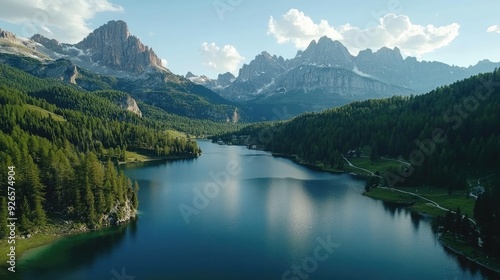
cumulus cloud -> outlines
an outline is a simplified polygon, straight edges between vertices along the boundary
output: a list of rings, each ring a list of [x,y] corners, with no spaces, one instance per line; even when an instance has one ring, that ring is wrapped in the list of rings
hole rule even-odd
[[[0,19],[15,24],[23,25],[22,34],[17,34],[28,38],[36,33],[68,43],[75,43],[81,40],[93,30],[89,27],[87,21],[92,18],[97,14],[103,12],[123,12],[123,7],[114,4],[106,0],[2,0],[2,7],[0,10]]]
[[[293,42],[298,49],[305,49],[311,40],[326,36],[343,43],[351,52],[355,54],[361,50],[368,48],[376,50],[384,46],[391,48],[399,47],[404,55],[419,56],[423,54],[428,53],[448,45],[458,36],[460,26],[456,23],[438,27],[431,25],[424,26],[411,23],[409,16],[403,15],[387,14],[378,19],[368,23],[366,27],[362,28],[347,24],[337,27],[332,27],[325,19],[316,24],[312,19],[296,9],[292,9],[277,20],[271,17],[268,26],[268,34],[273,35],[278,43],[282,43]]]
[[[246,59],[242,56],[241,56],[235,47],[231,45],[226,45],[222,47],[217,46],[214,42],[210,43],[205,42],[201,45],[201,49],[203,64],[221,72],[232,72],[233,74],[237,72],[241,63]]]
[[[487,30],[487,32],[494,33],[500,33],[500,25],[492,25],[494,26],[490,26]]]
[[[271,16],[268,26],[268,34],[272,34],[276,38],[277,42],[281,44],[289,42],[292,42],[297,48],[302,49],[306,48],[311,41],[325,35],[333,39],[339,40],[342,39],[342,35],[329,25],[328,21],[322,20],[317,24],[313,22],[313,20],[302,12],[296,9],[291,9],[278,20],[276,20]]]

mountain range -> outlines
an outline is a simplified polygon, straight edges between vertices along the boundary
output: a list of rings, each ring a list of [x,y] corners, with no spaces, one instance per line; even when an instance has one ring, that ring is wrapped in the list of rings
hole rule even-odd
[[[135,36],[131,35],[125,22],[121,21],[111,21],[95,30],[80,42],[74,45],[59,42],[37,34],[28,39],[19,37],[7,31],[0,29],[0,63],[4,63],[22,70],[36,76],[46,78],[54,78],[90,91],[113,89],[128,93],[131,98],[139,100],[149,105],[155,106],[167,112],[187,117],[217,121],[225,121],[233,119],[235,111],[238,115],[241,110],[236,106],[205,87],[198,85],[179,75],[173,74],[170,70],[163,66],[160,58],[154,53],[153,49],[146,46]],[[131,99],[123,101],[133,104]]]
[[[239,75],[229,84],[218,80],[202,79],[190,76],[191,81],[207,86],[229,100],[241,103],[281,106],[287,106],[293,115],[309,111],[316,111],[342,105],[359,100],[388,97],[395,95],[421,94],[479,73],[492,71],[500,65],[487,60],[480,61],[476,65],[468,67],[451,66],[440,62],[419,61],[414,57],[408,57],[404,58],[398,48],[391,49],[384,47],[374,52],[370,49],[363,50],[356,56],[351,55],[346,47],[338,41],[334,41],[327,37],[322,37],[317,41],[313,40],[304,51],[298,51],[295,57],[291,59],[285,59],[281,56],[271,55],[265,51],[256,56],[249,64],[245,64],[239,71]]]
[[[170,113],[188,117],[222,122],[285,119],[305,112],[318,111],[347,104],[353,101],[423,93],[479,73],[491,71],[500,65],[486,60],[466,68],[435,62],[419,61],[414,57],[403,58],[399,49],[382,48],[374,52],[369,49],[359,52],[355,57],[338,41],[325,37],[312,41],[306,49],[298,52],[294,58],[288,59],[263,51],[249,63],[242,66],[237,77],[230,73],[220,74],[216,80],[202,75],[197,76],[190,72],[183,76],[174,74],[162,64],[161,60],[150,47],[144,45],[139,38],[130,33],[124,21],[111,21],[95,30],[77,44],[66,44],[37,34],[28,39],[19,37],[0,28],[0,63],[4,63],[39,77],[56,79],[90,91],[114,89],[127,93],[130,98],[119,101],[123,104],[145,103]],[[133,108],[138,113],[141,108]],[[127,108],[131,106],[119,105]]]

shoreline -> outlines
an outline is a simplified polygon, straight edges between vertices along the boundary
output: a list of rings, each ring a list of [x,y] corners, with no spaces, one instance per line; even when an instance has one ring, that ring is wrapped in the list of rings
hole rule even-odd
[[[388,199],[384,199],[379,197],[371,197],[366,191],[361,195],[374,199],[379,200],[396,205],[398,207],[403,207],[410,210],[410,211],[419,215],[422,217],[432,219],[436,218],[436,214],[418,211],[418,210],[412,208],[418,200],[412,201],[393,201]],[[454,249],[452,244],[448,244],[440,235],[439,240],[445,249],[447,249],[459,257],[462,257],[466,259],[470,262],[494,273],[500,274],[500,268],[497,269],[487,265],[480,261],[472,259],[471,257],[455,248]],[[271,152],[272,156],[287,158],[298,164],[308,167],[326,172],[337,174],[348,173],[345,171],[337,170],[339,171],[328,170],[317,165],[307,163],[303,162],[298,158],[296,156]],[[353,172],[356,176],[364,178],[370,177],[363,174],[357,174]],[[500,267],[500,262],[495,264]]]
[[[127,225],[137,219],[137,215],[122,224],[105,226],[95,229],[90,229],[79,223],[72,223],[68,224],[60,222],[52,223],[47,225],[46,232],[39,232],[34,234],[29,238],[27,238],[23,235],[16,236],[16,268],[22,268],[22,265],[29,253],[44,247],[50,246],[63,239],[89,233],[112,229],[125,225]],[[2,254],[0,257],[0,277],[4,272],[6,273],[9,266],[7,262],[7,254]],[[2,239],[0,244],[7,243],[7,239]]]
[[[265,151],[271,153],[272,157],[277,157],[289,159],[295,163],[299,164],[299,165],[307,167],[312,169],[330,173],[335,174],[343,174],[348,173],[345,171],[333,168],[329,169],[313,164],[305,162],[301,159],[294,155],[290,155],[279,153],[274,153],[269,151]],[[352,174],[358,176],[363,177],[363,175],[361,174]]]
[[[440,236],[439,239],[440,243],[445,247],[445,249],[450,251],[456,255],[460,257],[462,257],[466,259],[470,262],[475,264],[483,268],[491,271],[500,275],[500,269],[494,268],[477,260],[473,259],[465,253],[461,252],[457,249],[453,248],[453,246],[449,244]]]
[[[80,229],[71,227],[67,224],[59,223],[52,223],[47,226],[46,232],[39,232],[33,235],[29,238],[27,238],[23,235],[16,236],[16,242],[15,246],[16,250],[16,265],[21,262],[26,253],[41,247],[46,246],[53,244],[59,240],[63,238],[91,232],[92,230],[89,229],[85,230]],[[0,268],[6,268],[10,266],[6,265],[7,258],[5,254],[0,255]],[[7,239],[2,239],[0,243],[6,242],[7,244]]]
[[[490,271],[494,273],[500,274],[500,263],[495,263],[499,268],[494,268],[484,263],[479,260],[474,259],[466,253],[457,248],[455,248],[453,244],[448,243],[447,241],[443,239],[442,233],[439,238],[439,242],[443,245],[443,247],[459,257],[465,258],[468,261],[472,263]],[[435,219],[436,215],[431,213],[421,212],[417,210],[412,208],[417,202],[403,201],[394,201],[389,199],[385,199],[379,196],[371,196],[367,194],[370,192],[363,192],[363,195],[372,199],[379,200],[384,202],[393,204],[399,207],[402,207],[409,210],[414,213],[426,218]],[[486,257],[489,257],[485,252],[479,252]],[[476,249],[476,248],[465,245],[471,248]],[[387,190],[381,189],[385,191]]]
[[[152,158],[137,160],[139,159],[127,161],[121,162],[123,161],[118,162],[118,165],[126,165],[140,163],[144,163],[160,161],[180,160],[183,159],[195,159],[202,155],[180,155],[178,156],[168,156],[164,157]]]
[[[51,245],[61,239],[78,235],[111,228],[115,226],[107,226],[96,229],[90,229],[82,227],[82,224],[76,223],[67,224],[62,222],[54,222],[47,225],[45,229],[34,234],[29,238],[23,238],[25,235],[16,236],[16,266],[22,262],[27,253],[42,247]],[[201,155],[175,155],[156,158],[151,158],[133,161],[119,162],[118,165],[127,165],[160,161],[164,161],[188,159],[195,159]],[[8,258],[6,254],[2,254],[0,257],[0,275],[7,271],[9,266],[7,262]],[[8,239],[1,239],[0,244],[2,247],[9,248]],[[123,224],[127,224],[138,217],[129,220]]]

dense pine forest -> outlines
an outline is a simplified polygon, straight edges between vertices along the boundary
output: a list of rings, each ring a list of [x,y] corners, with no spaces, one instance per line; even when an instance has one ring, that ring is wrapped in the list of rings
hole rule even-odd
[[[139,186],[128,179],[117,168],[117,163],[124,161],[126,150],[148,151],[158,156],[197,157],[201,152],[195,141],[185,137],[174,137],[165,130],[180,127],[192,127],[190,132],[203,134],[210,130],[223,131],[222,126],[213,128],[213,122],[194,121],[190,122],[150,106],[146,108],[145,113],[156,112],[154,117],[141,117],[118,106],[114,101],[127,94],[111,90],[91,92],[51,79],[41,79],[0,63],[0,204],[0,218],[5,224],[9,212],[7,200],[15,195],[15,215],[20,233],[30,233],[42,230],[47,223],[64,220],[78,222],[89,228],[97,228],[126,221],[135,214],[138,204],[137,194]],[[0,238],[7,237],[7,227],[1,227]]]
[[[321,164],[343,170],[344,162],[343,156],[353,155],[368,157],[373,160],[383,157],[396,158],[410,163],[386,171],[380,183],[389,187],[408,186],[427,186],[447,189],[450,193],[455,190],[465,190],[469,187],[467,178],[477,178],[483,174],[500,174],[500,71],[496,70],[492,73],[482,74],[447,86],[443,86],[425,95],[363,101],[317,113],[305,114],[286,122],[253,124],[232,135],[249,135],[249,143],[275,153],[295,156],[301,160],[314,165]],[[487,190],[477,199],[475,215],[485,237],[485,241],[492,252],[500,252],[500,202],[498,179],[495,183],[491,183],[485,186]],[[232,134],[224,134],[214,138],[228,141]],[[368,153],[360,155],[362,149]]]

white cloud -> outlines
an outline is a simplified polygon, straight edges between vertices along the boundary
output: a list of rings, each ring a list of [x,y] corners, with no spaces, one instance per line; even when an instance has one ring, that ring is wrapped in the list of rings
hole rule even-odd
[[[24,37],[29,37],[37,33],[68,43],[75,43],[81,40],[93,30],[89,27],[87,21],[93,18],[97,13],[106,12],[122,12],[123,8],[106,0],[2,0],[2,7],[0,10],[0,19],[15,24],[20,24],[23,28],[22,34],[17,34]]]
[[[238,71],[240,64],[246,59],[242,56],[241,56],[235,47],[231,45],[226,45],[222,48],[216,45],[214,42],[210,43],[205,42],[201,45],[201,49],[203,64],[221,72],[226,72],[228,71],[234,74]]]
[[[336,40],[342,39],[342,35],[337,32],[334,28],[329,25],[328,21],[322,19],[319,24],[314,23],[313,20],[302,12],[296,9],[291,9],[278,20],[276,20],[271,16],[268,26],[268,34],[272,34],[276,38],[278,43],[283,44],[291,41],[297,48],[302,49],[306,48],[312,40],[317,39],[325,35]]]
[[[167,68],[168,64],[168,61],[167,60],[162,58],[161,61],[161,62],[163,66],[163,67]]]
[[[404,55],[420,56],[446,46],[454,40],[459,34],[459,24],[455,23],[439,27],[432,25],[423,26],[412,23],[407,15],[403,15],[387,14],[375,21],[368,23],[365,28],[361,28],[347,24],[337,27],[330,26],[327,21],[323,20],[318,24],[314,23],[312,19],[296,9],[292,9],[284,15],[278,20],[274,20],[271,16],[268,27],[268,34],[273,35],[279,43],[293,42],[298,49],[305,49],[311,40],[320,38],[322,36],[327,36],[335,40],[339,40],[348,48],[351,53],[355,54],[361,50],[368,48],[377,50],[384,46],[391,48],[399,47]]]
[[[500,33],[500,25],[492,25],[494,26],[490,26],[487,30],[487,32],[494,33]]]

